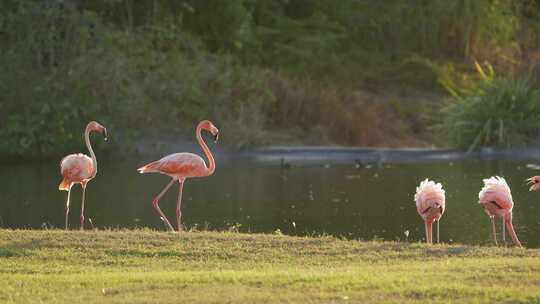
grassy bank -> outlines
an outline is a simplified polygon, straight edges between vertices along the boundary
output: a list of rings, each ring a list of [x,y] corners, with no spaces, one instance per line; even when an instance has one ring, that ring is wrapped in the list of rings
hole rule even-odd
[[[540,299],[540,250],[528,250],[453,245],[429,246],[407,243],[347,241],[329,237],[317,238],[302,238],[274,235],[199,232],[185,233],[180,236],[174,234],[147,230],[99,231],[95,232],[27,231],[0,230],[0,302],[5,303],[121,303],[160,303],[183,302],[197,303],[238,302],[288,302],[309,303],[348,302],[381,302],[414,303],[425,302],[538,303]]]

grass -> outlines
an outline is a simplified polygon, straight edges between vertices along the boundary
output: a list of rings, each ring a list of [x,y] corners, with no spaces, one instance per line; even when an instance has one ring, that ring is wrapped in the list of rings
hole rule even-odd
[[[251,302],[336,303],[342,302],[377,303],[461,303],[465,302],[482,303],[540,303],[540,250],[452,245],[427,246],[421,243],[371,242],[343,240],[331,237],[292,237],[279,235],[243,234],[224,232],[189,232],[179,235],[149,230],[75,231],[62,231],[0,230],[0,303],[162,303],[183,302],[196,303]]]

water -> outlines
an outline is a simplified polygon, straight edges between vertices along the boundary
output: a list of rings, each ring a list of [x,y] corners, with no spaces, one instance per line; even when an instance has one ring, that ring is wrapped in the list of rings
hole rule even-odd
[[[427,163],[360,165],[351,164],[327,165],[320,163],[288,167],[238,159],[219,163],[215,174],[211,177],[187,180],[184,189],[183,210],[184,222],[187,228],[224,229],[231,227],[247,232],[273,232],[278,229],[285,234],[309,235],[323,233],[355,239],[374,239],[418,241],[424,239],[424,226],[416,211],[413,197],[417,184],[426,177],[442,182],[447,196],[447,209],[441,221],[441,241],[451,243],[490,244],[490,221],[478,203],[478,193],[482,186],[482,178],[497,174],[505,177],[512,189],[514,200],[514,225],[521,240],[526,247],[540,247],[540,193],[529,192],[524,179],[539,172],[527,165],[527,161],[480,160],[442,161]],[[134,170],[146,161],[100,161],[98,175],[87,187],[86,218],[91,220],[95,227],[149,227],[165,230],[164,226],[151,206],[152,199],[169,181],[168,177],[156,174],[140,175]],[[56,190],[61,178],[57,162],[0,165],[0,227],[21,228],[63,227],[66,192]],[[175,211],[178,186],[173,186],[159,204],[175,227]],[[70,221],[71,228],[78,228],[81,187],[75,186],[72,191]],[[501,226],[497,221],[499,237]]]

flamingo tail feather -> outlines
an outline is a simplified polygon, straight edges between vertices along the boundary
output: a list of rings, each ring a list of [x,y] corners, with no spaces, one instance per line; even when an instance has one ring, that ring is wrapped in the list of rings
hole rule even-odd
[[[59,185],[59,188],[57,188],[61,191],[68,191],[70,187],[71,183],[67,179],[63,179]]]

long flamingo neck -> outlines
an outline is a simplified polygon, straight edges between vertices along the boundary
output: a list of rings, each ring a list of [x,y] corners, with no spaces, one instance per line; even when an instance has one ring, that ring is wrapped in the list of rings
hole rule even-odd
[[[199,125],[196,130],[196,134],[197,140],[207,158],[208,158],[209,164],[207,168],[207,175],[210,175],[214,173],[215,169],[215,161],[211,152],[206,144],[202,138],[202,137],[201,133],[202,129]]]
[[[426,242],[429,244],[433,243],[432,242],[432,227],[433,221],[428,220],[426,221],[425,222],[426,238]]]
[[[522,246],[518,238],[513,226],[512,221],[512,214],[510,213],[509,215],[505,216],[505,223],[511,237],[516,246],[520,247],[521,248]]]
[[[89,137],[91,131],[92,131],[91,129],[87,127],[85,131],[85,142],[91,156],[92,161],[93,165],[93,173],[94,177],[97,172],[97,160],[94,152],[91,145]]]

